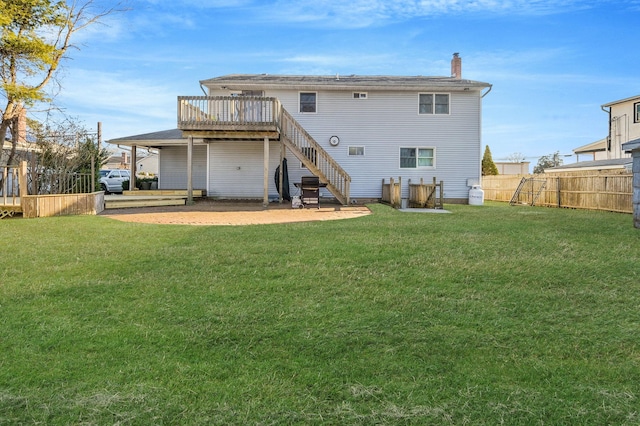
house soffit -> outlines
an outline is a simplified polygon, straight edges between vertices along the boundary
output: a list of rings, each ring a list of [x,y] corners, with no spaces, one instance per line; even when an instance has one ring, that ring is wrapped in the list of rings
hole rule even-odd
[[[603,139],[584,145],[577,148],[573,149],[573,152],[577,154],[583,153],[587,153],[606,150],[607,144],[607,138],[603,138]]]

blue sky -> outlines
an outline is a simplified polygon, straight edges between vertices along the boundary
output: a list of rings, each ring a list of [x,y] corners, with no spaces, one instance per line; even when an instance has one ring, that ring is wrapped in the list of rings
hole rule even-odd
[[[519,151],[535,165],[537,157],[555,152],[570,154],[572,149],[607,136],[607,115],[599,108],[602,104],[640,94],[640,0],[594,1],[560,0],[262,0],[141,0],[129,2],[131,10],[110,16],[102,25],[92,27],[75,39],[81,50],[73,50],[62,71],[62,88],[55,103],[90,129],[101,120],[105,140],[176,127],[176,96],[202,94],[198,81],[231,73],[405,75],[449,76],[452,53],[459,52],[463,62],[463,78],[488,82],[494,86],[483,102],[483,144],[490,146],[495,161]]]

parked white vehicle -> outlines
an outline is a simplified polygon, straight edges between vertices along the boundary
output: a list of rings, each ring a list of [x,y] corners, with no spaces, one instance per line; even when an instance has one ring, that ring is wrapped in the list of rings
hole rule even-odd
[[[130,181],[130,172],[127,170],[114,169],[112,170],[100,170],[100,184],[101,190],[108,194],[108,193],[112,192],[121,193],[123,192],[123,185],[122,185],[124,181]]]

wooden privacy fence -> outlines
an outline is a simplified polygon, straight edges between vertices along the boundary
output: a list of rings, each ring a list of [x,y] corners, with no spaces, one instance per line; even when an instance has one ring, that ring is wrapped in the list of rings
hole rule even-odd
[[[542,174],[528,177],[539,181],[544,180],[544,186],[534,204],[540,206],[557,207],[608,211],[626,213],[633,213],[632,199],[633,195],[633,174],[583,174],[561,175]],[[483,176],[483,187],[485,200],[510,202],[522,179],[522,175],[514,176]],[[525,203],[522,199],[520,203]]]
[[[433,184],[424,184],[422,177],[419,184],[412,184],[411,180],[408,181],[409,187],[409,198],[408,203],[410,208],[443,208],[443,182],[436,183],[436,178],[433,177]]]
[[[401,177],[396,181],[391,177],[389,183],[385,183],[385,178],[382,179],[382,194],[381,201],[390,205],[395,208],[401,207]]]

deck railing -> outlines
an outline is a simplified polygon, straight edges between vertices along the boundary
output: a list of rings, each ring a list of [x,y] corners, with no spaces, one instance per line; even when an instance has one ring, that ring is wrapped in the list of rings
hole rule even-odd
[[[196,130],[225,129],[231,126],[241,126],[241,128],[262,127],[266,125],[274,126],[278,123],[279,103],[277,98],[248,96],[219,96],[215,97],[201,96],[178,96],[178,128],[185,130]]]
[[[0,204],[6,206],[15,206],[19,205],[19,170],[18,166],[0,166]]]

